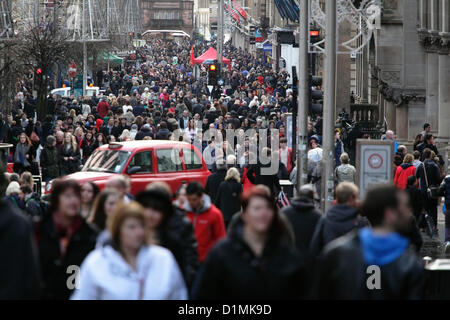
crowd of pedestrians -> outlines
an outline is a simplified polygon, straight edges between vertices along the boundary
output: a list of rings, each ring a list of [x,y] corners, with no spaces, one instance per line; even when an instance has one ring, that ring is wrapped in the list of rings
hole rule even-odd
[[[424,272],[417,251],[422,244],[412,212],[419,219],[424,211],[435,219],[437,203],[430,192],[443,192],[449,196],[450,178],[442,179],[435,158],[437,152],[432,137],[425,131],[424,141],[417,145],[418,156],[406,154],[406,148],[398,147],[396,152],[401,161],[396,169],[395,186],[386,185],[374,187],[361,200],[355,181],[356,173],[336,131],[336,204],[324,214],[316,209],[316,201],[320,194],[322,150],[321,118],[309,124],[308,185],[297,186],[300,196],[281,206],[276,200],[282,190],[280,180],[296,180],[295,156],[287,145],[286,114],[294,107],[292,90],[288,84],[290,76],[285,70],[275,73],[259,59],[227,44],[225,54],[231,61],[223,91],[207,89],[206,66],[200,66],[200,77],[195,80],[189,58],[190,44],[153,39],[145,49],[146,61],[117,70],[104,70],[99,85],[107,88],[104,95],[78,99],[53,96],[47,99],[48,115],[43,122],[36,121],[30,96],[19,94],[14,101],[13,113],[0,122],[0,141],[14,144],[9,157],[14,173],[1,176],[2,195],[0,221],[0,231],[9,235],[0,242],[0,260],[2,265],[0,298],[91,299],[288,299],[315,298],[354,299],[417,299],[423,296]],[[130,194],[130,182],[126,176],[116,175],[109,179],[103,191],[90,181],[81,185],[65,176],[78,171],[97,147],[116,141],[143,140],[175,140],[177,130],[182,133],[179,139],[200,146],[211,172],[204,187],[196,182],[183,185],[173,195],[169,186],[162,182],[151,182],[145,190],[134,196]],[[366,286],[367,266],[376,265],[381,269],[381,290],[373,291]],[[41,175],[45,182],[53,181],[49,202],[40,199],[33,182],[33,175]],[[241,144],[225,140],[230,129],[241,138]],[[416,208],[414,192],[423,196],[423,211]],[[198,141],[208,129],[215,133],[209,139]],[[207,44],[194,48],[199,54],[208,48]],[[277,170],[269,175],[265,172],[277,162]],[[14,269],[27,276],[10,276]],[[261,156],[270,158],[272,163],[261,162]],[[247,130],[255,131],[254,135],[244,135]]]

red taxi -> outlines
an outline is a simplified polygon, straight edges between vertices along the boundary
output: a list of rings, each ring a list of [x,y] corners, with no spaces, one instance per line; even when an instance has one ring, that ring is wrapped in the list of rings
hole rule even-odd
[[[102,146],[96,149],[86,162],[81,171],[67,176],[67,178],[75,179],[81,184],[87,181],[92,181],[98,185],[100,189],[103,189],[107,180],[112,176],[118,174],[124,174],[129,176],[131,180],[131,188],[130,193],[134,195],[143,190],[149,183],[157,181],[162,181],[169,184],[173,193],[177,190],[181,184],[193,181],[199,181],[204,187],[210,173],[203,159],[201,152],[192,145],[188,143],[183,142],[152,140],[137,141],[117,142]]]

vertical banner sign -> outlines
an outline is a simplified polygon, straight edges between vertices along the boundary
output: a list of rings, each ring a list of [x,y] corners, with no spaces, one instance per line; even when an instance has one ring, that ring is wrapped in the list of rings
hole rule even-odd
[[[367,140],[363,139],[358,139],[357,142],[356,166],[357,174],[357,183],[360,189],[360,196],[363,197],[365,193],[371,186],[379,184],[388,184],[393,182],[393,165],[394,143],[389,141]]]

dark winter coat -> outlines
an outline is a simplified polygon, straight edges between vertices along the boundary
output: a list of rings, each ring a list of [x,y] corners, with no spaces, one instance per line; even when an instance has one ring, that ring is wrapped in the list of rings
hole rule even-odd
[[[192,224],[183,210],[176,208],[173,216],[169,223],[168,231],[163,233],[160,238],[161,242],[160,244],[171,251],[177,261],[187,286],[190,287],[194,280],[199,264],[197,249],[197,243]]]
[[[45,298],[50,299],[69,299],[72,290],[67,287],[68,278],[71,274],[67,272],[69,266],[80,266],[85,258],[95,247],[97,235],[95,231],[80,217],[74,223],[74,232],[70,239],[64,256],[62,256],[60,246],[61,235],[58,235],[51,214],[46,214],[41,222],[36,225],[36,238],[38,243],[40,264],[45,288],[44,290]]]
[[[41,152],[40,157],[40,163],[42,170],[43,179],[49,178],[52,179],[59,177],[60,173],[60,160],[59,151],[56,147],[48,146],[47,144]]]
[[[151,129],[142,127],[137,133],[135,137],[135,140],[143,140],[144,138],[144,137],[148,136],[152,138],[153,138],[153,131],[152,133]]]
[[[380,267],[380,274],[381,278],[380,289],[369,290],[367,286],[369,274],[367,273],[368,267],[364,259],[361,242],[357,232],[355,231],[335,241],[325,248],[323,253],[318,260],[316,266],[314,299],[335,299],[354,300],[358,299],[369,300],[423,299],[424,271],[423,264],[412,251],[406,250],[394,261],[386,265]]]
[[[233,215],[241,210],[240,197],[242,193],[242,184],[232,179],[221,182],[219,187],[217,191],[214,204],[222,213],[224,217],[225,225],[227,226]]]
[[[83,139],[81,144],[81,148],[83,152],[83,158],[85,159],[89,158],[89,157],[96,148],[95,145],[95,139],[92,139],[88,141],[87,139]]]
[[[39,299],[41,292],[39,276],[39,266],[37,258],[36,244],[32,235],[32,227],[30,221],[16,208],[0,201],[0,280],[0,300],[11,299]]]
[[[271,191],[274,198],[278,196],[278,192],[282,189],[281,188],[277,174],[277,173],[272,175],[264,174],[263,169],[269,170],[270,164],[266,165],[260,164],[251,164],[247,172],[247,178],[255,185],[261,184],[267,186]]]
[[[417,168],[415,176],[419,181],[422,194],[426,195],[427,185],[427,179],[429,187],[434,186],[439,186],[441,182],[440,170],[437,164],[432,160],[426,160]],[[425,179],[425,170],[426,171],[427,175]],[[425,169],[424,171],[424,167],[425,165]]]
[[[322,216],[319,210],[316,209],[312,200],[305,198],[298,198],[291,201],[291,205],[283,209],[282,211],[290,222],[292,226],[295,236],[296,249],[305,256],[309,256],[309,248],[318,222]]]
[[[337,204],[328,210],[325,216],[320,219],[316,227],[310,247],[310,252],[313,256],[317,256],[328,243],[346,234],[354,229],[362,228],[368,224],[366,219],[361,218],[358,214],[358,211],[354,208],[347,205]]]
[[[78,171],[79,168],[80,154],[78,147],[74,148],[71,143],[67,149],[65,145],[62,145],[60,151],[61,167],[61,171],[63,171],[67,174],[70,174]],[[65,160],[64,157],[72,157],[75,159],[71,160]]]
[[[161,129],[157,132],[156,139],[159,140],[168,140],[168,138],[170,131],[167,129]]]
[[[272,235],[267,241],[261,257],[257,257],[243,238],[243,223],[240,217],[238,223],[230,228],[229,235],[211,250],[204,264],[204,268],[199,281],[199,288],[194,294],[195,299],[207,299],[224,300],[228,299],[239,300],[253,299],[257,300],[272,299],[292,299],[301,298],[304,293],[305,278],[304,259],[290,246],[281,240],[281,235]]]
[[[207,180],[205,187],[205,191],[210,197],[212,201],[215,201],[220,184],[225,180],[225,178],[227,171],[226,169],[221,169],[210,175]]]

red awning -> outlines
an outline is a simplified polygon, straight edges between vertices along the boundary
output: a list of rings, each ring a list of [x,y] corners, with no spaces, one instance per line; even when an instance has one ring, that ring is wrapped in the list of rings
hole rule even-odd
[[[217,58],[217,51],[212,47],[210,47],[206,52],[201,55],[201,56],[194,59],[194,64],[202,64],[204,61],[209,60],[216,60]],[[223,64],[227,64],[228,65],[230,70],[231,70],[231,61],[228,59],[224,57],[223,58]]]

